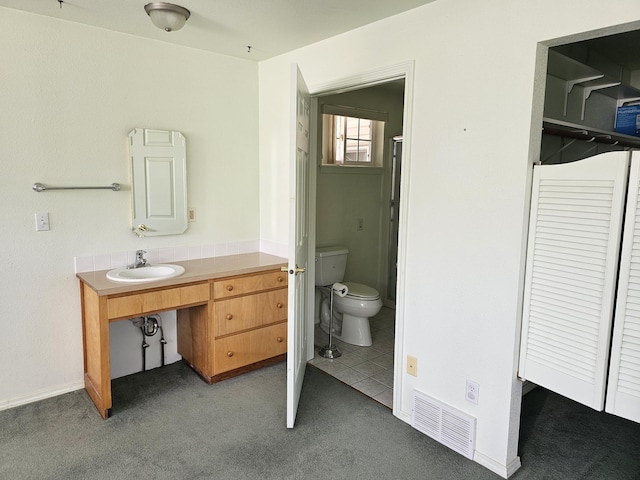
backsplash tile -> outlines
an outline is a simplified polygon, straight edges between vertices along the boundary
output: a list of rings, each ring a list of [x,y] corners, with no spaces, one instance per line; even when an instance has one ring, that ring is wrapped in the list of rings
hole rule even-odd
[[[80,272],[95,271],[94,267],[93,256],[88,257],[74,257],[75,269],[76,274]]]
[[[174,248],[172,247],[166,247],[158,249],[158,262],[161,263],[170,263],[174,261]]]
[[[99,270],[103,270],[111,268],[111,255],[109,254],[101,254],[103,255],[98,255],[94,256],[94,269],[98,271]]]
[[[195,246],[164,247],[156,249],[147,249],[145,256],[149,263],[169,263],[177,261],[197,260],[198,259],[255,252],[260,251],[260,241],[244,241],[221,244],[210,244]],[[133,263],[136,259],[136,251],[129,251],[87,256],[80,256],[74,257],[74,268],[76,273],[105,270],[122,267]]]

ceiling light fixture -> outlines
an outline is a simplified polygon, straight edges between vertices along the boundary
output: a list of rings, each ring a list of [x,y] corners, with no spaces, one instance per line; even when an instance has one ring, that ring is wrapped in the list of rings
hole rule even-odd
[[[167,32],[176,31],[183,27],[186,21],[190,16],[190,11],[183,7],[169,3],[163,2],[151,2],[143,7],[151,19],[153,24]]]

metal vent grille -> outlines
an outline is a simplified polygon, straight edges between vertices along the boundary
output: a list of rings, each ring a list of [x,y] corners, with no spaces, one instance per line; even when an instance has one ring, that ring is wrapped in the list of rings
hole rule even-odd
[[[473,459],[475,448],[475,439],[476,419],[433,398],[414,389],[413,427],[432,438],[468,458]]]

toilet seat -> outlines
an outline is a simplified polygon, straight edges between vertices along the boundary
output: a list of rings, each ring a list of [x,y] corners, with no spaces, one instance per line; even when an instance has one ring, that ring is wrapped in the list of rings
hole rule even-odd
[[[379,292],[375,289],[369,286],[353,282],[344,282],[344,285],[347,286],[348,290],[346,297],[350,297],[365,300],[375,300],[379,298]]]

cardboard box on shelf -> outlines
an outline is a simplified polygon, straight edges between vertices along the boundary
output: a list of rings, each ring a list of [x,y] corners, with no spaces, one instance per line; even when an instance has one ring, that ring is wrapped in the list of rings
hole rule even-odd
[[[624,106],[618,107],[617,112],[614,131],[618,133],[635,136],[640,136],[640,105],[634,105],[630,106]]]

